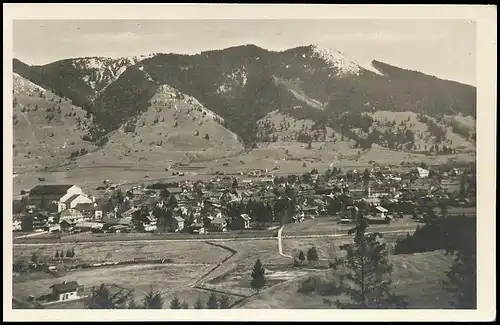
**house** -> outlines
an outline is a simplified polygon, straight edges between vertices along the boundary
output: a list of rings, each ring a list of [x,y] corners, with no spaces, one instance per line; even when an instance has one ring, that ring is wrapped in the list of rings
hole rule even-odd
[[[227,231],[227,226],[228,224],[225,218],[213,218],[215,219],[211,220],[210,226],[210,230],[212,231],[225,232]]]
[[[234,230],[250,229],[250,223],[251,219],[248,214],[241,214],[233,219],[230,224],[230,228]]]
[[[166,194],[171,195],[175,195],[183,193],[183,189],[180,187],[167,187],[169,188],[165,188],[165,190]]]
[[[382,218],[386,218],[388,210],[384,208],[381,206],[377,206],[375,207],[376,213],[376,217]]]
[[[60,221],[65,220],[70,221],[75,223],[77,222],[84,221],[85,219],[84,215],[79,211],[74,209],[68,209],[66,210],[65,210],[60,213],[60,217],[59,219]]]
[[[73,230],[75,225],[78,223],[72,220],[61,220],[59,224],[60,226],[60,231],[65,232],[69,232]]]
[[[114,229],[114,230],[118,229],[122,229],[122,227],[129,228],[132,226],[132,217],[116,218],[104,217],[102,221],[104,223],[104,227],[102,228]],[[116,227],[116,226],[120,226],[121,227]]]
[[[174,226],[175,232],[179,232],[183,230],[185,225],[185,219],[179,216],[175,216],[173,219]]]
[[[35,211],[37,212],[29,213],[30,214],[24,216],[21,220],[21,230],[24,232],[38,231],[42,231],[48,226],[48,222],[49,216],[47,212]]]
[[[48,209],[53,204],[57,212],[61,212],[67,208],[67,202],[71,208],[71,202],[80,203],[91,202],[91,200],[83,195],[82,189],[75,185],[71,185],[39,185],[34,187],[30,192],[28,197],[29,203],[36,206],[41,209]],[[82,198],[78,195],[82,195]]]
[[[422,167],[417,167],[416,170],[418,174],[418,177],[421,178],[428,178],[429,176],[429,170],[421,168]]]
[[[145,216],[144,219],[145,219],[142,224],[142,227],[145,232],[152,232],[156,231],[157,227],[157,219],[151,212],[150,214]]]
[[[76,229],[80,231],[95,231],[99,230],[103,228],[103,224],[102,223],[94,222],[82,221],[84,222],[79,222],[74,225],[74,229]]]
[[[79,203],[75,205],[74,209],[81,212],[84,216],[84,217],[95,220],[99,220],[102,219],[103,215],[103,211],[97,207],[95,203]]]
[[[61,231],[61,227],[60,224],[49,224],[47,228],[45,228],[45,230],[51,233],[54,232],[59,232]]]
[[[76,205],[83,203],[93,203],[92,199],[81,193],[77,193],[65,199],[62,199],[61,202],[65,204],[65,209],[74,209]]]
[[[202,234],[206,233],[205,227],[200,223],[198,223],[191,226],[190,227],[191,232],[193,233]]]
[[[72,281],[68,282],[65,281],[61,283],[53,285],[50,287],[52,290],[51,299],[49,300],[55,301],[59,301],[59,302],[71,300],[81,299],[82,297],[84,287],[80,285],[76,281]]]
[[[21,231],[22,229],[22,223],[20,219],[18,218],[17,218],[13,220],[13,231]]]

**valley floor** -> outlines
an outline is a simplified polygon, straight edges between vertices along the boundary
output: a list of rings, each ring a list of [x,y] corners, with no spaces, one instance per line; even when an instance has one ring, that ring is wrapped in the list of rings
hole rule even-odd
[[[390,165],[399,166],[401,162],[410,163],[442,164],[452,160],[459,162],[471,162],[476,160],[475,152],[447,155],[429,156],[389,150],[379,147],[358,154],[358,150],[350,149],[343,144],[323,143],[314,143],[312,149],[306,149],[304,144],[287,142],[264,145],[247,153],[240,154],[223,158],[189,163],[183,167],[168,168],[175,163],[169,160],[167,156],[144,161],[111,161],[94,164],[89,162],[72,164],[65,166],[21,172],[13,179],[13,193],[15,197],[20,195],[21,190],[28,190],[35,186],[43,183],[50,184],[77,184],[86,192],[92,195],[96,195],[96,188],[106,179],[117,185],[131,185],[145,184],[158,181],[207,180],[213,178],[215,172],[237,175],[244,171],[260,169],[266,169],[274,176],[303,173],[315,168],[319,170],[326,170],[330,165],[345,169],[363,169],[370,166],[375,162],[381,165]],[[183,172],[184,176],[172,176],[174,171]],[[249,177],[243,176],[237,176],[244,179]],[[38,178],[45,178],[42,183]]]

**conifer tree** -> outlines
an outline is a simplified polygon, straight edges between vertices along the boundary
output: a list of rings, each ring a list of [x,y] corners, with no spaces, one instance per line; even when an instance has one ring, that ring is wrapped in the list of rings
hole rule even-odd
[[[228,297],[224,295],[224,297],[223,295],[219,301],[219,308],[222,309],[229,309],[230,304],[229,303],[229,299]]]
[[[170,309],[180,309],[182,308],[181,303],[177,297],[175,295],[174,298],[171,300],[170,305]]]
[[[471,235],[462,237],[460,240],[452,244],[452,247],[446,249],[447,254],[454,254],[455,258],[451,267],[447,274],[448,279],[444,282],[447,291],[453,294],[455,298],[452,304],[455,308],[464,309],[477,309],[477,260],[476,253],[477,249],[475,240],[476,236],[471,234]]]
[[[405,308],[407,304],[404,298],[393,293],[391,289],[391,281],[386,277],[392,272],[392,265],[389,264],[388,257],[388,252],[385,244],[378,241],[381,236],[380,233],[365,234],[367,226],[366,220],[359,218],[355,228],[349,230],[348,234],[355,234],[353,243],[339,246],[346,253],[345,257],[336,259],[332,266],[335,269],[342,268],[346,273],[341,276],[340,290],[348,295],[351,301],[347,302],[324,300],[329,304],[334,304],[339,308],[369,309],[374,308]]]
[[[319,259],[317,251],[315,247],[314,246],[310,248],[307,253],[307,259],[310,264],[311,264],[318,261]]]
[[[258,258],[253,268],[251,275],[252,276],[251,287],[257,291],[257,293],[259,293],[261,289],[265,286],[266,282],[265,274],[265,270],[262,263]]]
[[[109,289],[105,284],[101,284],[97,289],[93,288],[91,293],[89,297],[85,303],[85,309],[121,309],[128,308],[133,298],[132,291],[128,290],[120,290],[116,293],[111,293]]]
[[[151,285],[150,290],[150,291],[145,294],[143,298],[143,302],[144,308],[149,309],[162,309],[163,307],[164,301],[162,297],[161,292],[157,291],[155,292],[153,291],[153,287]]]
[[[300,251],[298,257],[298,258],[300,261],[301,262],[302,262],[306,259],[303,251]]]
[[[216,297],[215,293],[212,292],[209,297],[208,301],[207,302],[207,308],[210,309],[218,309],[219,306],[218,305],[217,297]]]

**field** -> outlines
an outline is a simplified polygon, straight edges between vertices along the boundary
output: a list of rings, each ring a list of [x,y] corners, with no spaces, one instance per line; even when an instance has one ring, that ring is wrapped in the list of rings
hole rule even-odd
[[[309,219],[299,223],[288,224],[283,231],[283,236],[304,235],[315,235],[336,234],[345,233],[353,226],[348,224],[338,224],[338,218],[334,219],[333,217],[318,217],[314,219]],[[410,216],[405,216],[403,219],[393,219],[389,225],[370,225],[369,231],[386,230],[403,230],[416,228],[417,224]]]
[[[348,144],[344,143],[314,142],[311,149],[307,149],[305,144],[294,142],[277,142],[269,144],[260,144],[259,147],[247,153],[237,154],[224,158],[202,160],[198,161],[194,160],[190,165],[197,168],[191,171],[181,170],[183,168],[164,170],[173,164],[175,157],[170,157],[164,153],[147,152],[152,156],[142,161],[131,160],[125,157],[119,159],[109,158],[95,162],[83,159],[69,165],[45,170],[26,171],[17,175],[13,180],[13,195],[19,196],[21,190],[28,190],[39,184],[77,184],[87,193],[91,195],[97,195],[101,194],[95,189],[106,179],[116,184],[130,187],[134,185],[143,184],[160,181],[207,180],[213,178],[213,173],[218,172],[234,174],[247,170],[258,169],[268,169],[274,176],[303,173],[315,168],[321,171],[326,169],[331,165],[344,169],[363,169],[371,166],[373,161],[383,165],[398,165],[402,162],[423,162],[430,165],[447,163],[449,159],[455,159],[460,162],[474,162],[477,156],[473,153],[459,153],[451,155],[426,156],[421,154],[393,151],[374,145],[371,150],[358,154],[358,150],[350,148]],[[173,171],[183,171],[185,176],[172,176]],[[44,182],[38,181],[39,176],[45,178]],[[277,166],[279,170],[272,170]]]
[[[51,292],[49,288],[52,284],[67,281],[75,281],[89,289],[102,283],[114,284],[128,288],[133,287],[134,291],[134,297],[139,300],[144,293],[149,291],[151,285],[162,292],[166,298],[174,295],[177,291],[181,291],[185,295],[185,289],[194,285],[199,277],[210,269],[211,265],[166,265],[136,265],[121,267],[102,268],[83,271],[77,271],[71,272],[64,276],[56,279],[52,278],[33,281],[19,282],[13,284],[13,292],[14,296],[24,297],[30,294],[38,296]]]
[[[164,258],[173,259],[172,263],[158,265],[144,264],[116,267],[106,267],[61,273],[61,277],[57,278],[32,275],[14,280],[14,296],[20,298],[29,294],[40,295],[48,292],[49,285],[63,281],[76,280],[88,289],[103,282],[112,283],[134,289],[136,299],[139,300],[152,284],[164,293],[165,309],[175,294],[180,300],[185,300],[192,306],[199,296],[205,302],[212,290],[219,296],[226,295],[236,308],[328,308],[322,301],[323,297],[317,294],[307,295],[295,293],[301,281],[312,276],[329,277],[325,270],[310,267],[305,261],[301,267],[293,267],[291,259],[278,254],[277,238],[256,240],[191,242],[164,241],[156,242],[119,242],[60,244],[44,246],[14,246],[14,259],[29,258],[35,252],[50,258],[57,249],[65,249],[75,247],[76,258],[94,262],[130,260],[136,258],[145,258],[149,259]],[[439,252],[390,257],[395,266],[394,275],[395,289],[411,293],[413,306],[439,306],[444,306],[446,298],[442,293],[442,289],[438,283],[449,266],[450,259]],[[344,243],[351,242],[353,238],[314,237],[316,238],[283,238],[283,253],[296,256],[300,250],[305,252],[312,246],[316,247],[321,261],[317,264],[323,266],[339,252],[339,246]],[[250,285],[250,273],[255,262],[259,257],[266,269],[267,285],[257,298]],[[49,308],[82,308],[83,301]],[[386,237],[386,242],[392,242],[396,236],[392,234]]]
[[[451,308],[449,301],[451,296],[445,291],[442,282],[445,277],[445,273],[451,265],[452,257],[444,255],[442,251],[407,255],[394,255],[389,258],[394,266],[393,281],[395,293],[408,295],[409,308],[432,309]],[[278,308],[295,309],[320,308],[334,308],[323,303],[323,298],[335,298],[324,296],[315,292],[310,294],[297,293],[299,286],[308,276],[284,282],[264,291],[261,295],[252,297],[237,306],[237,308],[258,309]],[[323,282],[334,279],[329,269],[321,275]]]
[[[158,258],[172,259],[174,263],[181,263],[185,264],[194,263],[217,263],[224,258],[229,255],[229,252],[221,248],[212,246],[202,242],[172,242],[165,241],[161,242],[135,243],[117,243],[111,242],[107,243],[73,244],[56,244],[44,246],[14,246],[13,251],[14,260],[21,258],[30,258],[34,252],[51,259],[55,254],[56,250],[66,250],[74,247],[75,251],[75,257],[84,261],[94,261],[94,262],[131,260],[135,258],[160,259]]]

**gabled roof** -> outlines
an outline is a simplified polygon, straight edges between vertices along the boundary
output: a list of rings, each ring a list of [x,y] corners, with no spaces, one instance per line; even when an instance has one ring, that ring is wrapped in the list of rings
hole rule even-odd
[[[90,211],[97,210],[97,208],[91,203],[78,203],[75,207],[74,209],[80,211]]]
[[[166,191],[167,191],[172,194],[182,193],[183,191],[184,190],[180,187],[168,187],[167,189],[166,187]]]
[[[83,194],[75,194],[71,196],[64,201],[64,203],[70,203],[78,197],[82,195]]]
[[[39,185],[34,187],[30,192],[30,196],[33,195],[61,195],[61,196],[66,194],[68,189],[75,185],[71,185],[68,184],[64,185],[59,185],[55,184],[53,185]]]
[[[72,281],[68,282],[64,282],[59,284],[55,284],[50,287],[51,288],[55,291],[61,293],[74,291],[80,287],[80,285],[75,281]]]
[[[107,224],[112,225],[129,225],[131,224],[132,218],[130,217],[118,218],[114,218],[104,217],[102,221]]]

